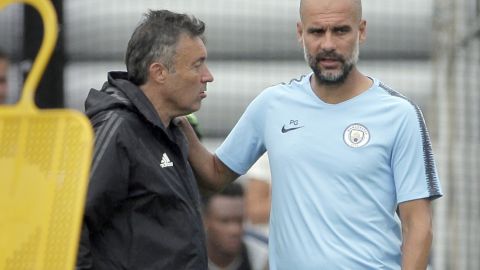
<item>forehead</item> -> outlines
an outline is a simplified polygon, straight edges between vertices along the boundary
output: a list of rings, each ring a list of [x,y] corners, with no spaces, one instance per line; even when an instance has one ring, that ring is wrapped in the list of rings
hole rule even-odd
[[[234,218],[243,216],[243,198],[241,197],[216,196],[210,200],[208,211],[209,215],[219,218]]]
[[[309,25],[311,24],[320,26],[332,24],[332,25],[343,24],[347,24],[354,23],[358,16],[356,6],[354,0],[302,0],[302,7],[300,11],[302,20],[303,23]]]
[[[189,61],[195,61],[200,58],[207,56],[207,51],[204,43],[202,39],[198,36],[194,37],[189,36],[188,34],[182,33],[179,38],[178,42],[176,46],[176,58],[180,60]]]

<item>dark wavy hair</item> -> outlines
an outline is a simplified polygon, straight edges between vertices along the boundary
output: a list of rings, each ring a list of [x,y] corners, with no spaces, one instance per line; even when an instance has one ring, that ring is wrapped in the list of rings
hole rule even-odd
[[[205,213],[208,209],[210,203],[212,199],[213,198],[217,196],[223,196],[233,198],[243,198],[244,194],[244,190],[241,184],[237,183],[233,182],[235,183],[231,183],[225,187],[221,192],[215,193],[202,197],[202,204],[203,212]]]
[[[1,48],[0,49],[0,59],[10,60],[9,59],[9,57],[7,53]]]

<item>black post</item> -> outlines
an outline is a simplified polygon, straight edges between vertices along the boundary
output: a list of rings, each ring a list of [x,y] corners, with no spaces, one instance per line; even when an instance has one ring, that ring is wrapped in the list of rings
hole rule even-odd
[[[63,0],[51,0],[56,10],[60,29],[56,46],[51,58],[36,92],[35,99],[36,104],[41,108],[59,108],[64,107],[64,94],[63,89],[64,87],[63,74],[65,62],[64,45],[64,36],[61,27],[63,20]],[[24,61],[27,63],[33,63],[40,47],[43,36],[43,23],[39,14],[35,9],[26,4],[24,14],[24,38],[23,49]],[[26,73],[30,72],[26,69]]]

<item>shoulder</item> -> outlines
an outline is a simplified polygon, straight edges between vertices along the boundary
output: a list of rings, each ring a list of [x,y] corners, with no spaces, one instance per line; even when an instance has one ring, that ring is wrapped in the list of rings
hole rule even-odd
[[[386,117],[391,120],[391,125],[397,124],[404,131],[410,130],[411,131],[421,130],[423,134],[427,130],[423,114],[419,106],[413,101],[399,92],[380,82],[378,85],[378,89],[381,101],[380,104],[382,113],[382,117]]]
[[[398,91],[392,88],[386,84],[382,82],[378,82],[378,90],[382,98],[382,104],[389,107],[393,110],[406,114],[404,113],[416,115],[421,114],[421,110],[419,106],[412,100]]]
[[[287,83],[285,82],[281,83],[281,85],[283,85],[287,87],[297,87],[305,83],[305,80],[309,80],[308,79],[310,76],[308,74],[304,74],[300,76],[299,77],[290,79]]]
[[[119,109],[114,109],[110,110],[106,110],[99,113],[90,118],[90,120],[94,128],[97,129],[97,127],[103,127],[108,126],[106,127],[119,126],[128,126],[128,125],[139,121],[138,116],[127,110]]]
[[[105,136],[119,138],[125,137],[130,138],[136,138],[135,133],[145,128],[145,126],[140,119],[138,115],[128,110],[122,109],[113,109],[109,110],[103,111],[95,115],[90,120],[95,131],[96,136],[97,140]]]
[[[305,85],[309,85],[309,81],[310,75],[308,74],[303,74],[303,75],[291,79],[287,82],[283,82],[275,86],[279,89],[281,89],[285,91],[289,91],[291,93],[305,88]]]
[[[282,82],[272,86],[268,87],[261,92],[256,98],[262,100],[272,100],[279,99],[292,96],[297,95],[302,92],[302,90],[308,82],[308,75],[302,75],[291,79],[287,82]]]

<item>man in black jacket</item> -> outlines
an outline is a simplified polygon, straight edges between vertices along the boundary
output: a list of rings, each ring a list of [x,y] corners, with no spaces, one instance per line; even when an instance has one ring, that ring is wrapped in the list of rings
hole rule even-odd
[[[90,118],[96,133],[95,152],[92,165],[77,269],[207,269],[207,261],[204,231],[201,219],[199,193],[193,173],[187,159],[188,147],[184,135],[172,121],[176,116],[186,115],[199,109],[202,99],[206,97],[206,84],[214,80],[206,64],[207,53],[204,43],[204,23],[191,16],[161,10],[148,12],[141,23],[135,30],[128,44],[126,59],[127,72],[109,72],[107,81],[100,91],[91,90],[86,101],[86,113]]]

